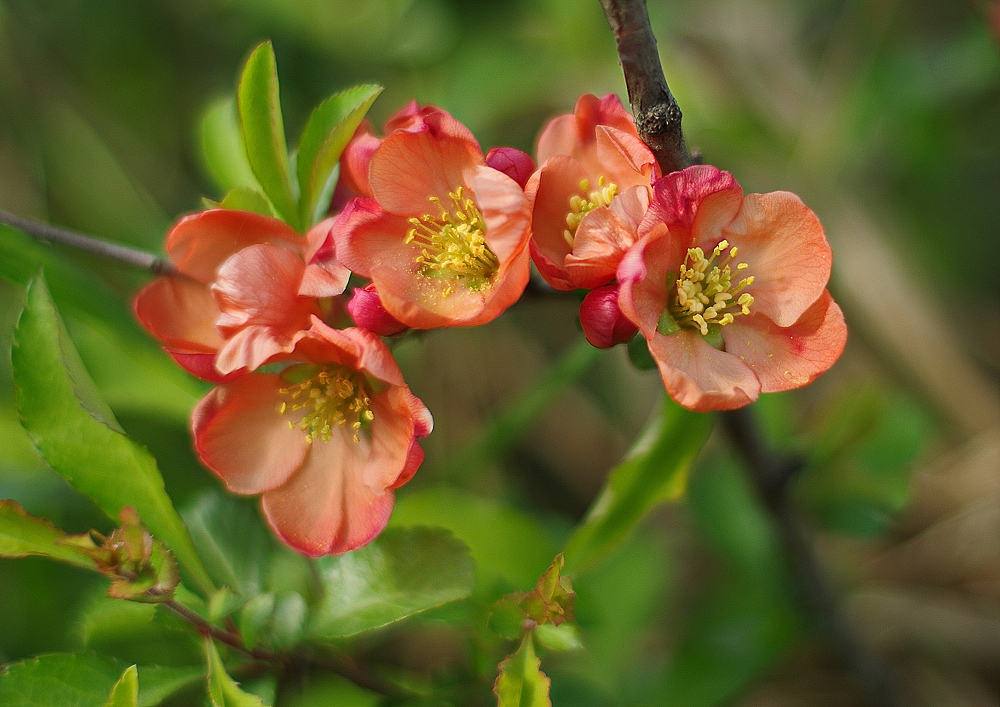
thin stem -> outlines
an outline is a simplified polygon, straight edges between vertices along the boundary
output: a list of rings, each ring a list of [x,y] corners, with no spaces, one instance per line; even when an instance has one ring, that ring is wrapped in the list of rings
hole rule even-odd
[[[168,260],[140,250],[121,245],[100,240],[93,237],[49,225],[39,221],[18,216],[4,211],[0,211],[0,223],[13,227],[38,240],[61,244],[92,253],[161,275],[178,275],[176,267]]]
[[[761,433],[750,409],[723,412],[722,419],[731,439],[747,463],[752,481],[761,499],[773,517],[805,604],[814,614],[840,659],[873,704],[888,707],[902,707],[907,704],[891,666],[869,650],[857,636],[844,613],[838,595],[814,554],[796,518],[788,496],[789,482],[801,468],[801,461],[782,457],[771,449]],[[639,136],[653,151],[664,174],[692,164],[683,139],[680,109],[665,83],[644,0],[601,0],[615,38]]]
[[[243,642],[242,638],[237,634],[215,626],[187,607],[175,600],[164,602],[165,606],[176,614],[190,623],[203,635],[210,636],[222,643],[254,659],[269,662],[280,662],[280,657],[276,653],[260,647],[248,648]]]
[[[802,602],[813,615],[840,660],[866,694],[872,704],[888,707],[903,707],[913,703],[907,700],[892,666],[871,650],[857,635],[844,611],[840,598],[808,542],[789,499],[788,490],[790,482],[803,466],[801,459],[788,458],[773,451],[765,440],[750,407],[722,413],[722,420],[728,434],[747,464],[758,495],[773,517],[783,546],[794,574]]]
[[[311,654],[295,654],[309,664],[342,676],[362,687],[384,695],[396,697],[409,696],[409,692],[353,660],[349,655],[331,648],[321,655]],[[210,636],[216,640],[255,660],[286,665],[295,665],[292,656],[283,655],[261,647],[247,647],[238,633],[215,626],[186,606],[174,600],[164,602],[164,606],[191,624],[204,636]]]
[[[682,113],[666,82],[657,51],[656,40],[651,29],[645,0],[601,0],[609,24],[613,32],[639,137],[652,149],[664,174],[690,166],[693,160],[687,150],[682,131]]]

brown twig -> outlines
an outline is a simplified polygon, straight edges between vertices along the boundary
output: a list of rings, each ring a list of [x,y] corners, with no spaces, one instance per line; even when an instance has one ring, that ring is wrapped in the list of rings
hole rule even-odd
[[[281,665],[293,669],[296,663],[305,663],[339,675],[366,689],[391,697],[411,696],[408,691],[355,661],[345,653],[329,648],[321,655],[312,652],[287,655],[275,652],[259,646],[251,648],[246,646],[239,633],[215,626],[186,606],[174,600],[163,603],[165,607],[194,626],[204,636],[209,636],[254,660]]]
[[[140,250],[109,242],[2,211],[0,211],[0,222],[17,229],[38,240],[66,245],[76,249],[88,252],[160,275],[178,275],[176,267],[168,260]]]
[[[613,31],[637,130],[641,139],[651,148],[664,174],[690,166],[693,160],[687,150],[682,131],[682,113],[666,82],[660,63],[655,37],[650,26],[645,0],[601,0],[609,25]]]
[[[745,460],[758,495],[773,517],[804,603],[815,617],[843,664],[874,704],[889,707],[902,707],[908,704],[889,664],[868,649],[858,637],[846,617],[837,594],[809,544],[796,517],[788,496],[789,482],[801,468],[801,461],[784,457],[774,452],[763,437],[751,410],[744,409],[722,413],[723,422],[734,444]],[[649,21],[645,0],[601,0],[615,38],[639,136],[653,151],[664,174],[693,164],[682,135],[681,112],[665,81]]]

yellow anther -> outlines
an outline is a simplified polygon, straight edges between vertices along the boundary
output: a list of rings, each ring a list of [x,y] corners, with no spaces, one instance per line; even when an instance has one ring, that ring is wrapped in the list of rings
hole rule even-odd
[[[672,283],[675,289],[675,295],[668,306],[672,317],[680,326],[698,330],[703,335],[708,335],[710,325],[724,326],[732,323],[736,316],[750,314],[753,297],[748,293],[739,294],[741,290],[753,284],[754,276],[749,276],[734,284],[732,278],[733,270],[730,264],[739,252],[737,247],[730,248],[728,240],[722,239],[707,257],[703,249],[698,247],[688,249],[684,262],[680,265],[678,277]],[[739,271],[749,268],[747,263],[737,263],[734,268]]]
[[[612,201],[619,193],[617,184],[608,181],[602,174],[598,179],[598,189],[591,191],[589,179],[581,179],[578,185],[582,195],[574,194],[569,199],[569,209],[565,219],[568,230],[564,230],[564,238],[571,247],[573,243],[576,230],[585,215],[594,209],[610,205]]]
[[[426,214],[419,218],[409,218],[412,227],[404,238],[406,244],[415,243],[422,248],[415,260],[420,266],[419,274],[430,278],[463,279],[470,290],[479,291],[489,286],[499,269],[499,260],[485,240],[486,226],[481,213],[473,200],[465,197],[462,186],[449,193],[450,208],[446,208],[437,196],[428,197],[429,201],[437,206],[440,212],[438,216]],[[454,290],[449,283],[441,292],[445,297]]]
[[[278,409],[280,415],[292,414],[293,419],[286,421],[290,429],[299,429],[304,432],[306,441],[310,444],[317,440],[326,442],[332,439],[334,427],[347,425],[356,432],[368,426],[374,418],[371,403],[362,374],[346,367],[334,365],[315,371],[315,367],[304,365],[290,367],[284,374],[291,379],[298,379],[298,374],[307,373],[308,377],[293,385],[278,390],[292,400],[291,406],[283,400]],[[356,442],[360,441],[360,436],[356,434],[352,437]],[[303,402],[295,402],[302,396]]]

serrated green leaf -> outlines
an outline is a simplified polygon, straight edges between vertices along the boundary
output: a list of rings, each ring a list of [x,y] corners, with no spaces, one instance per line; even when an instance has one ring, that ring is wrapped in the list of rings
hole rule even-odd
[[[45,655],[8,665],[0,675],[0,707],[106,707],[110,696],[129,664],[104,656],[86,652],[75,654],[55,654]],[[139,693],[137,703],[139,707],[153,707],[181,688],[189,684],[203,673],[200,668],[175,668],[155,666],[139,666],[138,671]]]
[[[234,96],[228,96],[212,102],[203,113],[200,126],[201,149],[205,167],[222,192],[228,192],[240,188],[258,191],[260,187],[248,161],[242,133],[239,115]]]
[[[16,558],[31,555],[39,555],[89,569],[96,569],[93,561],[78,549],[60,542],[67,535],[47,520],[29,515],[20,505],[11,500],[1,500],[0,505],[0,557]]]
[[[447,531],[439,528],[418,527],[407,529],[389,529],[367,546],[343,555],[320,558],[317,562],[324,594],[311,619],[310,634],[317,638],[328,639],[349,636],[386,625],[431,608],[470,596],[474,583],[474,564],[465,545]]]
[[[498,699],[498,707],[552,707],[549,695],[551,681],[540,669],[540,660],[535,654],[532,635],[528,633],[524,638],[518,650],[500,663],[498,676],[493,689]]]
[[[127,668],[113,688],[105,707],[138,707],[138,690],[139,688],[137,667],[134,665]]]
[[[663,501],[680,497],[685,491],[689,468],[711,431],[712,419],[709,415],[692,412],[665,398],[664,408],[643,434],[629,458],[613,469],[602,491],[584,521],[575,531],[566,546],[567,573],[574,574],[592,565],[622,540],[651,508]]]
[[[218,206],[226,209],[246,211],[260,214],[271,217],[276,216],[273,208],[265,196],[258,189],[244,186],[237,186],[230,190]]]
[[[218,652],[210,638],[206,638],[205,642],[208,667],[208,693],[211,707],[265,707],[265,704],[259,696],[244,692],[234,680],[227,673]]]
[[[198,552],[207,564],[211,578],[218,584],[227,586],[249,598],[261,592],[269,568],[274,542],[262,523],[257,511],[246,502],[216,490],[202,493],[181,511]]]
[[[319,105],[312,113],[305,127],[300,141],[297,159],[297,174],[300,192],[300,212],[303,223],[307,228],[320,220],[325,213],[329,200],[329,183],[344,149],[374,101],[383,89],[375,85],[360,85],[332,96]]]
[[[38,278],[29,285],[25,304],[15,332],[12,359],[17,404],[24,428],[47,463],[79,491],[93,499],[110,517],[117,518],[125,506],[134,507],[150,531],[170,549],[202,588],[209,590],[212,584],[183,524],[163,486],[163,480],[152,456],[146,449],[126,436],[111,411],[99,396],[75,349],[48,293],[44,280]]]
[[[269,41],[258,46],[248,60],[241,77],[238,89],[238,104],[244,142],[249,163],[258,182],[280,216],[295,229],[299,229],[300,221],[292,182],[280,105],[276,63],[272,45]]]

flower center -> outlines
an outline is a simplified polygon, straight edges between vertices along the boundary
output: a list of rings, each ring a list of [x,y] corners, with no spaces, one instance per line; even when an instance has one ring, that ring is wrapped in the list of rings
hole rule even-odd
[[[754,276],[748,276],[733,284],[733,268],[730,264],[738,254],[738,247],[729,248],[728,240],[722,240],[707,257],[701,248],[689,248],[676,280],[676,296],[664,313],[673,321],[673,332],[678,327],[696,328],[704,336],[709,335],[709,325],[724,326],[733,322],[736,316],[748,315],[755,298],[742,290],[753,284]],[[747,263],[741,262],[734,266],[737,272],[747,269]],[[724,259],[715,264],[728,248]],[[671,328],[668,321],[666,327]]]
[[[576,231],[583,217],[591,211],[599,207],[608,206],[619,192],[617,184],[607,181],[603,175],[598,178],[598,188],[590,192],[590,180],[582,179],[579,183],[579,187],[583,196],[577,195],[571,196],[569,200],[570,211],[566,215],[567,230],[564,230],[564,238],[569,245],[573,246]]]
[[[318,367],[307,363],[287,368],[281,375],[292,384],[280,389],[280,394],[286,398],[278,407],[279,414],[302,412],[297,421],[287,421],[291,429],[298,428],[306,433],[306,441],[311,444],[316,438],[328,443],[332,437],[334,428],[338,426],[349,426],[353,432],[353,442],[360,442],[360,430],[369,427],[374,417],[371,407],[371,402],[363,376],[359,372],[343,366],[333,365]]]
[[[403,242],[419,244],[422,248],[415,261],[420,265],[419,273],[428,278],[463,279],[467,287],[475,292],[485,289],[499,269],[499,260],[485,240],[486,226],[481,213],[472,199],[465,198],[461,185],[448,195],[451,201],[450,208],[446,208],[438,197],[431,196],[427,199],[436,205],[440,212],[436,217],[429,213],[417,218],[409,218],[412,227]],[[452,290],[450,284],[443,294],[449,294]]]

